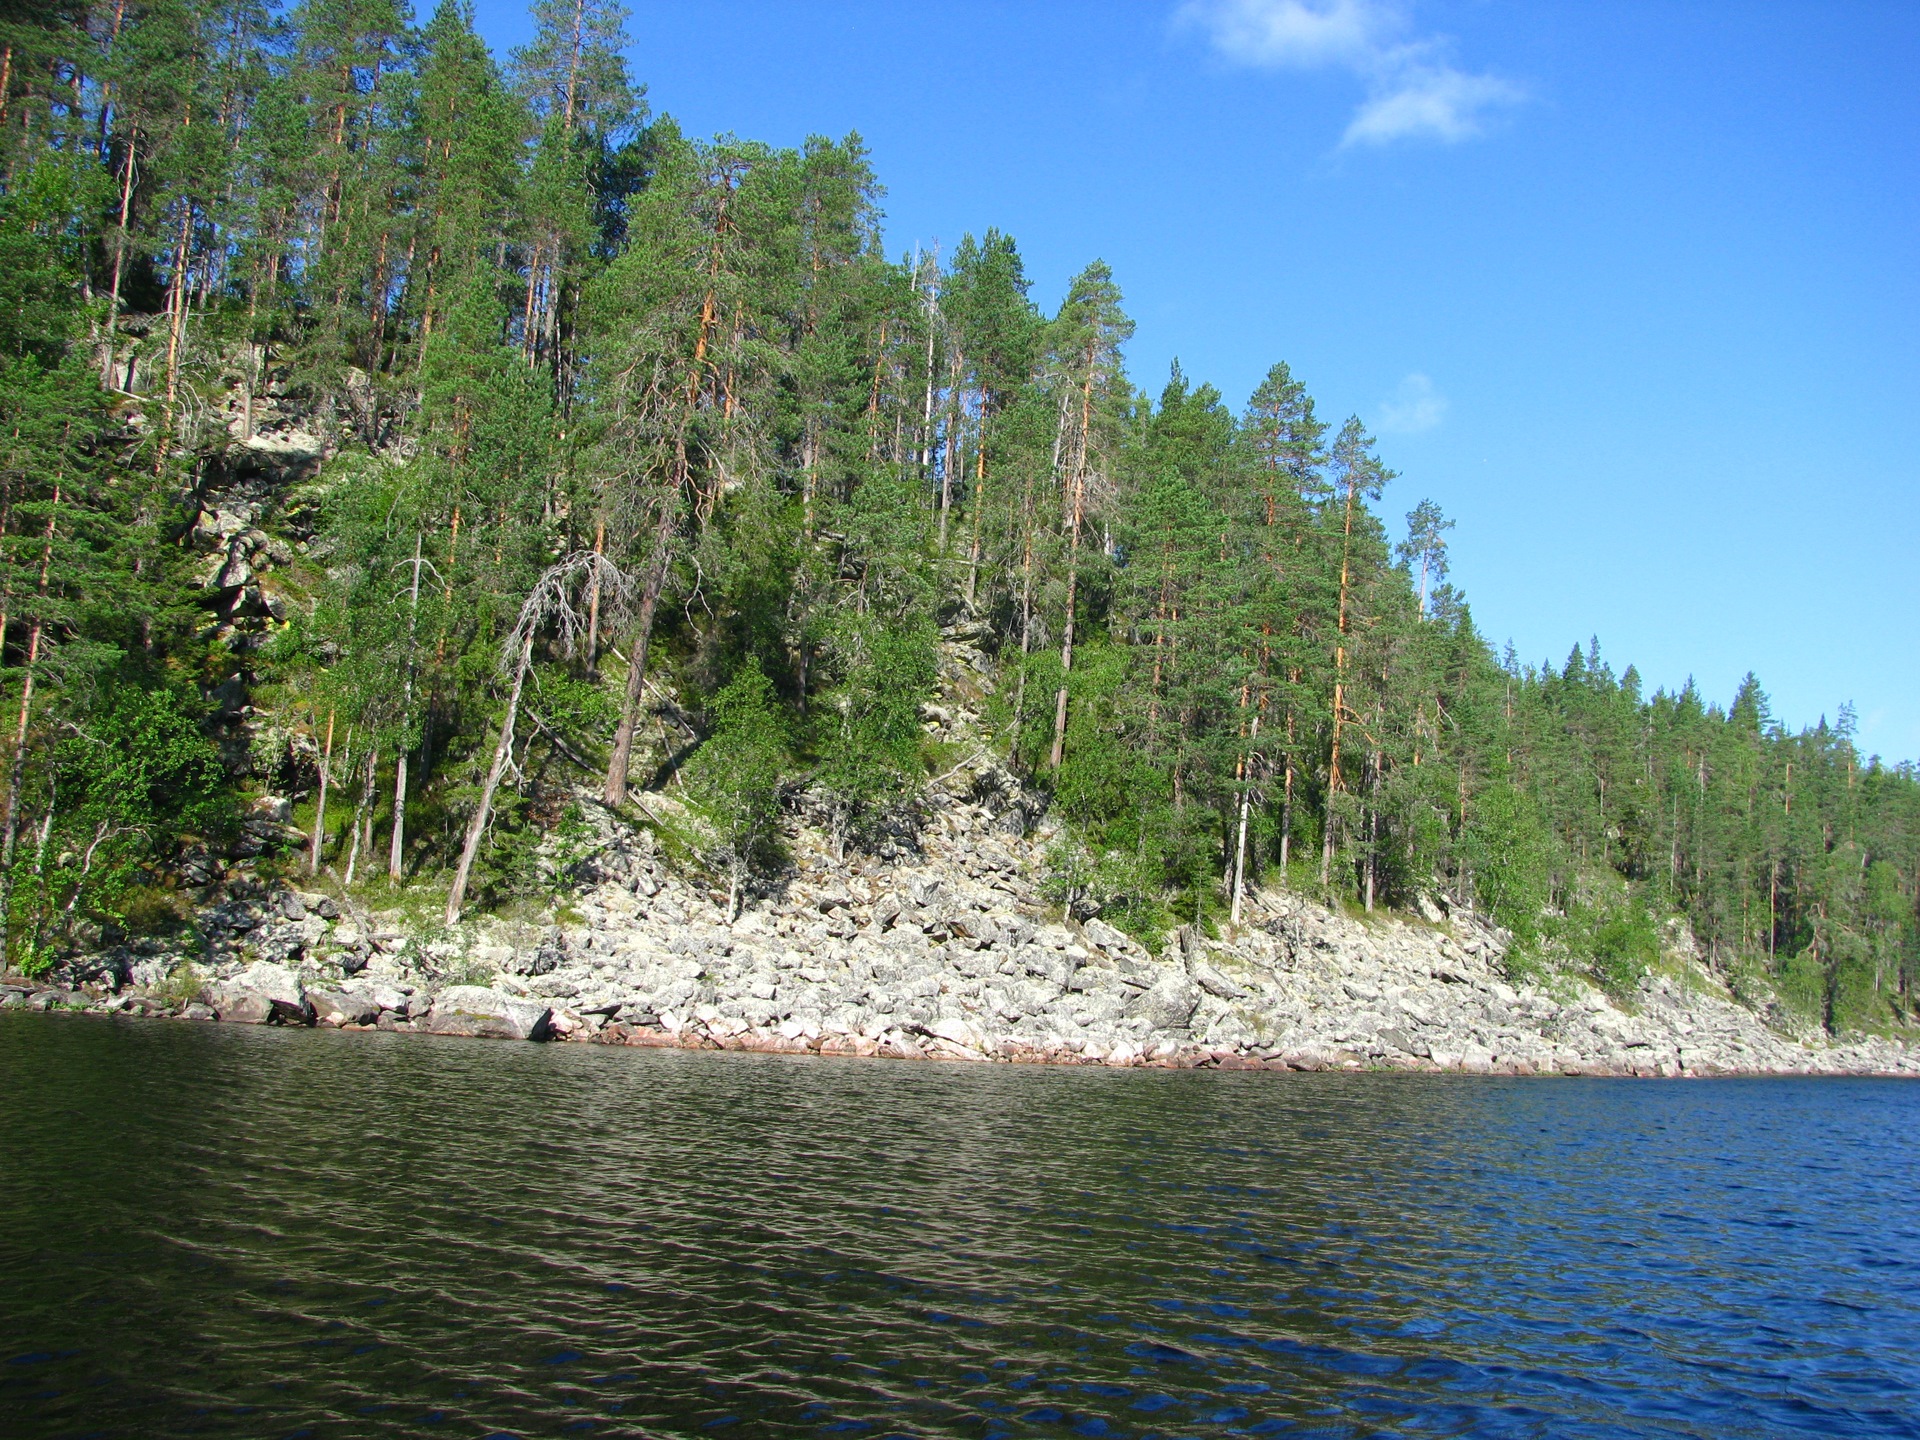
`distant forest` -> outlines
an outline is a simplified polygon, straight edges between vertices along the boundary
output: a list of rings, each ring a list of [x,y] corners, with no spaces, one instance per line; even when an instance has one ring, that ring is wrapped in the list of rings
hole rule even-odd
[[[900,833],[928,776],[961,760],[926,741],[921,706],[936,701],[943,629],[994,657],[980,725],[1062,821],[1055,898],[1145,935],[1236,920],[1249,886],[1282,884],[1365,907],[1474,903],[1516,931],[1527,954],[1626,986],[1686,924],[1721,975],[1834,1030],[1901,1022],[1920,969],[1920,791],[1913,768],[1860,755],[1850,717],[1789,733],[1751,676],[1725,705],[1615,672],[1593,644],[1540,666],[1494,651],[1447,580],[1449,521],[1384,466],[1359,419],[1324,419],[1290,367],[1276,363],[1241,413],[1176,369],[1154,395],[1123,368],[1130,322],[1116,276],[1095,260],[1044,314],[1013,238],[988,228],[943,252],[886,255],[878,185],[858,136],[786,148],[685,136],[627,73],[622,10],[605,0],[536,0],[533,41],[501,62],[452,0],[419,25],[398,0],[8,0],[0,30],[0,795],[8,961],[32,967],[111,931],[184,920],[181,886],[260,841],[260,796],[298,792],[311,844],[262,863],[323,864],[352,885],[455,888],[450,907],[507,904],[539,883],[534,846],[576,825],[579,783],[620,807],[667,783],[701,815],[704,858],[749,894],[779,863],[779,813],[805,800],[852,853]],[[293,431],[319,440],[316,462],[268,484]],[[263,499],[236,522],[206,498],[252,482]]]

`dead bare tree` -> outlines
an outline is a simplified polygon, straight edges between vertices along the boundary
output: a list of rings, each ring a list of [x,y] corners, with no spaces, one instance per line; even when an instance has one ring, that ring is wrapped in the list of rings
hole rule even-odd
[[[493,799],[510,758],[520,700],[539,634],[550,625],[556,628],[561,652],[570,655],[588,626],[588,614],[577,598],[582,591],[595,590],[602,609],[625,610],[633,591],[627,576],[602,554],[584,550],[565,557],[543,572],[524,601],[514,626],[501,647],[501,672],[510,679],[509,697],[500,732],[478,806],[469,823],[444,918],[449,927],[458,921],[474,861],[489,821]]]

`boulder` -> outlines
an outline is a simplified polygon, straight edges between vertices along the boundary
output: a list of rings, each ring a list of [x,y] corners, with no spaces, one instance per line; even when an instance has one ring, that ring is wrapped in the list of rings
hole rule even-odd
[[[340,990],[349,997],[370,1003],[378,1010],[391,1011],[403,1018],[409,1015],[415,1004],[424,1015],[428,1007],[424,996],[414,997],[409,991],[379,980],[364,976],[353,976]]]
[[[222,1018],[243,1023],[266,1023],[313,1024],[314,1013],[297,976],[287,967],[267,961],[259,961],[249,966],[226,985],[219,988],[214,1002]]]
[[[985,1038],[977,1027],[964,1018],[948,1016],[938,1019],[926,1028],[926,1033],[936,1038],[969,1050],[984,1051],[987,1047]]]
[[[426,1028],[436,1034],[537,1041],[547,1038],[552,1018],[551,1008],[537,1002],[517,999],[493,990],[475,986],[454,986],[442,992],[435,998]]]
[[[243,1024],[267,1024],[274,1016],[273,1002],[267,997],[256,992],[235,987],[224,986],[216,988],[213,995],[215,1012],[222,1021]]]
[[[320,989],[306,991],[318,1023],[332,1026],[373,1023],[383,1008],[367,996]]]
[[[254,571],[242,552],[236,548],[228,557],[216,573],[210,587],[221,590],[236,590],[246,585],[253,579]]]
[[[1181,1029],[1187,1027],[1199,1002],[1199,991],[1183,977],[1168,971],[1149,989],[1133,997],[1125,1006],[1126,1015],[1145,1019],[1154,1029],[1163,1030]]]
[[[1203,960],[1205,952],[1204,939],[1189,925],[1181,925],[1175,930],[1173,938],[1181,955],[1189,965]]]
[[[1096,918],[1086,921],[1082,928],[1083,937],[1090,943],[1117,955],[1131,953],[1139,948],[1133,940],[1114,927]]]
[[[234,984],[267,996],[289,1018],[308,1014],[309,1010],[299,976],[288,967],[263,960],[254,962],[234,977]]]
[[[1190,964],[1190,972],[1195,982],[1208,993],[1223,999],[1244,999],[1250,994],[1248,990],[1229,979],[1211,965],[1202,960]]]

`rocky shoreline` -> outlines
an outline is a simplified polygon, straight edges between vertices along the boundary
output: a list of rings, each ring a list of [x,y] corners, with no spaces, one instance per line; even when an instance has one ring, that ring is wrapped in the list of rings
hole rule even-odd
[[[951,776],[916,847],[889,858],[838,859],[818,831],[796,824],[783,883],[729,923],[723,895],[667,865],[650,832],[593,810],[596,833],[556,923],[537,925],[484,918],[453,931],[411,936],[397,912],[372,912],[322,893],[241,888],[200,913],[198,954],[120,952],[77,987],[0,981],[0,1006],[512,1039],[959,1061],[1314,1071],[1376,1069],[1518,1075],[1920,1075],[1920,1051],[1880,1038],[1825,1044],[1785,1036],[1737,1001],[1697,958],[1645,977],[1623,1005],[1573,976],[1515,984],[1503,970],[1507,936],[1472,913],[1424,901],[1424,916],[1350,916],[1275,889],[1253,895],[1244,924],[1212,939],[1183,926],[1157,956],[1102,920],[1065,921],[1039,897],[1051,827],[1035,826],[1012,779],[987,759]]]
[[[497,1039],[897,1059],[1299,1072],[1381,1070],[1478,1074],[1662,1078],[1726,1076],[1920,1076],[1920,1062],[1907,1047],[1877,1039],[1813,1048],[1774,1037],[1726,1044],[1733,1025],[1694,1044],[1661,1044],[1645,1032],[1663,1022],[1686,1038],[1702,1013],[1667,985],[1647,987],[1656,1013],[1630,1017],[1594,994],[1555,1007],[1560,1037],[1496,1050],[1473,1028],[1443,1038],[1347,1022],[1344,1035],[1290,1046],[1196,1038],[1189,1025],[1164,1032],[1131,1030],[1111,1040],[995,1034],[967,1013],[858,1029],[836,1020],[788,1017],[769,1027],[742,1022],[739,1004],[697,1003],[624,1018],[541,999],[518,987],[455,985],[443,989],[348,982],[336,988],[303,985],[284,967],[261,964],[198,1000],[176,1002],[131,988],[117,995],[45,985],[17,976],[0,977],[0,1008]],[[1083,991],[1092,1006],[1119,1004],[1139,1019],[1156,1007],[1185,1008],[1205,983],[1181,982],[1177,974],[1102,996],[1097,980]],[[1537,992],[1459,975],[1441,983],[1466,986],[1461,999],[1480,1008],[1522,1014],[1544,1010]],[[1234,983],[1209,966],[1218,988]]]
[[[259,798],[231,861],[203,854],[184,867],[195,923],[173,938],[142,937],[62,965],[63,984],[0,979],[0,1005],[492,1038],[965,1061],[1312,1071],[1377,1069],[1526,1075],[1920,1075],[1920,1048],[1877,1038],[1843,1042],[1787,1033],[1791,1017],[1743,1006],[1682,933],[1671,934],[1665,965],[1616,998],[1570,973],[1522,984],[1507,964],[1508,936],[1472,911],[1420,896],[1418,915],[1348,915],[1274,886],[1250,894],[1242,923],[1208,937],[1182,926],[1156,954],[1097,917],[1078,921],[1048,896],[1067,838],[1036,793],[998,760],[980,719],[994,670],[972,633],[957,627],[942,641],[940,702],[922,707],[928,741],[965,760],[929,781],[910,811],[866,853],[844,852],[805,793],[789,796],[782,867],[730,918],[728,893],[692,863],[700,826],[667,791],[643,795],[644,824],[607,810],[589,788],[574,797],[588,832],[543,848],[551,902],[531,920],[480,916],[445,930],[434,921],[445,900],[430,888],[306,891],[269,878],[304,844],[285,796]]]

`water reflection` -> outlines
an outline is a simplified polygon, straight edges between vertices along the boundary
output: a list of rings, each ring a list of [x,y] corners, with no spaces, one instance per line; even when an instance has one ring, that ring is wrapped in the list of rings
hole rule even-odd
[[[1906,1435],[1917,1425],[1908,1358],[1920,1336],[1914,1191],[1920,1090],[1880,1081],[1654,1083],[1044,1070],[532,1046],[32,1016],[0,1017],[0,1207],[0,1429],[10,1435],[1098,1435]]]

